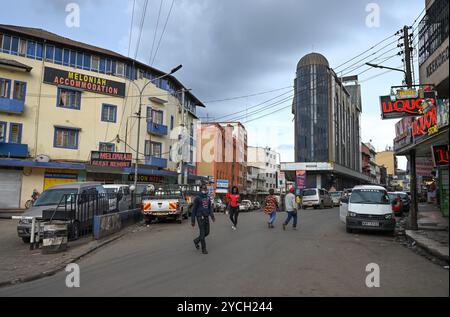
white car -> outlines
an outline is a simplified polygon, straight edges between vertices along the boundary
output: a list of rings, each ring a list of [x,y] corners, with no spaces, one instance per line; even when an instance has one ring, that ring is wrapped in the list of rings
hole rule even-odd
[[[355,230],[378,231],[385,231],[393,233],[395,231],[396,223],[395,215],[392,209],[388,193],[385,188],[378,186],[366,185],[353,188],[351,196],[342,199],[342,203],[340,209],[340,220],[346,224],[346,229],[348,233],[352,233]]]
[[[240,205],[239,208],[240,211],[249,211],[253,210],[253,206],[251,202],[252,201],[247,200],[243,200]]]
[[[111,207],[110,209],[118,209],[118,211],[123,211],[131,209],[132,199],[130,189],[128,185],[113,184],[115,185],[103,185],[103,187],[107,192]]]

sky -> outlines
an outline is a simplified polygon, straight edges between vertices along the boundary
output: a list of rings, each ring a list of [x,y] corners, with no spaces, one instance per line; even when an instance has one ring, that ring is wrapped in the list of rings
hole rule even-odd
[[[166,72],[181,63],[183,67],[176,75],[198,98],[206,103],[207,108],[199,111],[201,117],[226,121],[240,119],[245,125],[249,133],[249,146],[268,146],[280,152],[282,162],[294,162],[294,127],[291,106],[289,87],[293,86],[298,61],[306,54],[316,52],[323,54],[328,60],[331,67],[348,75],[357,74],[368,69],[363,64],[371,59],[386,66],[402,68],[402,56],[397,56],[382,62],[400,51],[394,37],[342,67],[338,66],[394,34],[405,25],[411,25],[424,9],[425,0],[384,0],[380,1],[352,0],[340,1],[326,0],[80,0],[76,1],[56,0],[18,0],[3,2],[0,14],[0,23],[42,28],[69,38],[112,50],[139,60]],[[387,72],[379,69],[371,69],[359,76],[362,86],[363,110],[361,126],[362,142],[371,142],[378,151],[392,145],[395,134],[394,128],[396,121],[381,121],[379,97],[390,93],[390,87],[402,84],[404,75],[400,72]],[[66,9],[69,3],[76,3],[80,9],[80,26],[70,28],[66,23],[67,14]],[[139,32],[146,1],[148,4],[139,43]],[[265,102],[265,111],[255,112],[256,106]],[[406,159],[400,158],[400,168],[406,169]],[[391,43],[376,54],[369,55]],[[168,16],[167,27],[161,37]],[[270,105],[280,100],[285,103]],[[133,23],[130,42],[130,27]],[[417,51],[414,59],[417,65]],[[354,67],[345,69],[355,63]]]

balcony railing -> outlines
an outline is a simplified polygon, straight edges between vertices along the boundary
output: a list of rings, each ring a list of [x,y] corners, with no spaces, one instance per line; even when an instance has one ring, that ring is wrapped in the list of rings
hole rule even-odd
[[[19,100],[4,98],[0,98],[0,112],[7,113],[17,114],[21,114],[24,112],[24,108],[25,104],[23,100]]]
[[[164,136],[168,135],[168,127],[166,126],[150,122],[148,122],[147,127],[148,133],[156,135]]]
[[[27,158],[28,156],[28,145],[22,144],[1,143],[0,144],[0,157],[17,158]]]
[[[147,156],[145,161],[146,165],[147,165],[159,168],[163,168],[163,169],[167,168],[168,162],[167,160],[162,158],[151,156]]]

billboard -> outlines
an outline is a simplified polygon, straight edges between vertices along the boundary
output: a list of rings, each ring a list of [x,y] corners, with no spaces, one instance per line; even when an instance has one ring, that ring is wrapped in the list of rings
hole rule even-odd
[[[107,152],[93,151],[91,154],[91,166],[113,167],[122,168],[127,168],[131,167],[132,161],[132,154],[128,153]]]
[[[302,170],[298,170],[300,171],[296,171],[296,184],[298,189],[302,189],[306,188],[306,171]]]
[[[403,99],[398,99],[394,96],[384,96],[380,97],[382,116],[382,120],[393,119],[397,119],[407,117],[414,117],[419,116],[423,114],[423,109],[428,107],[432,107],[436,106],[436,93],[433,91],[429,92],[425,92],[423,98],[419,97],[415,98]]]

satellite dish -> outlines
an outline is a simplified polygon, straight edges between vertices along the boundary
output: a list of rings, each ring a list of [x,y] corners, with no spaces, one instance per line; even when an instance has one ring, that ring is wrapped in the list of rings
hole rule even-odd
[[[40,155],[36,157],[35,160],[36,162],[45,163],[51,162],[49,161],[52,159],[49,159],[51,158],[45,155]]]

